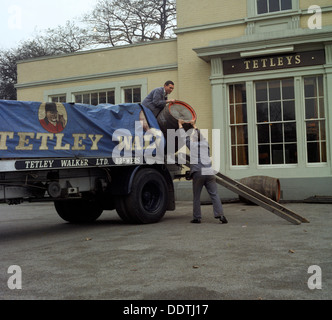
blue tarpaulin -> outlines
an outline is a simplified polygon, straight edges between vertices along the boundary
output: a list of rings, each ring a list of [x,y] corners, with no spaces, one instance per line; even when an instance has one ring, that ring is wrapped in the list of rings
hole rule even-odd
[[[144,130],[155,128],[159,130],[158,122],[150,110],[139,104],[124,104],[116,105],[104,104],[96,106],[77,104],[9,101],[0,100],[0,159],[17,158],[81,157],[111,157],[114,149],[120,144],[115,133],[132,136],[134,138],[126,140],[127,144],[137,142],[136,136],[144,132],[141,126],[139,131],[140,116],[144,115],[149,127]]]

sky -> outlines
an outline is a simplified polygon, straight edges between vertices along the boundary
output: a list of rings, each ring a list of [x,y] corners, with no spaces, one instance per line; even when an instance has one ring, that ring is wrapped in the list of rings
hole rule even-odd
[[[54,28],[60,25],[64,26],[68,20],[73,20],[76,18],[80,17],[85,13],[91,12],[97,3],[97,0],[0,0],[0,49],[8,49],[18,47],[20,41],[26,40],[34,36],[36,32],[50,28]]]

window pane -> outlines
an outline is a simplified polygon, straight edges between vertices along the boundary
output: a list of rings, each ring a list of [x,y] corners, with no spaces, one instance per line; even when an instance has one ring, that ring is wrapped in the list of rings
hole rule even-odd
[[[319,112],[320,110],[319,117],[321,118],[325,118],[325,109],[324,102],[324,98],[320,98],[319,101]]]
[[[236,146],[233,146],[232,149],[232,165],[235,166],[237,165],[237,150]]]
[[[283,142],[283,125],[281,124],[272,124],[271,127],[271,142],[274,143]]]
[[[292,0],[281,0],[281,10],[288,10],[292,9]]]
[[[231,85],[229,87],[229,103],[232,104],[234,103],[234,87],[235,86]]]
[[[248,144],[248,137],[247,130],[247,126],[237,126],[237,144]]]
[[[230,123],[231,144],[232,144],[231,152],[232,158],[232,165],[248,165],[248,139],[247,116],[246,93],[246,88],[245,84],[239,84],[229,85],[229,101]]]
[[[269,132],[270,125],[268,124],[266,125],[259,125],[258,128],[258,143],[269,143],[270,141],[270,130]]]
[[[272,122],[276,121],[280,121],[282,120],[281,113],[281,102],[274,102],[270,104],[270,121]]]
[[[306,99],[305,101],[306,119],[317,119],[318,117],[318,112],[317,99]]]
[[[265,103],[257,103],[257,122],[267,122],[268,120],[268,104],[267,102]]]
[[[106,92],[100,92],[99,95],[99,104],[107,103],[106,102]]]
[[[283,119],[284,121],[295,120],[295,102],[293,101],[286,101],[284,102],[283,103]]]
[[[238,103],[246,103],[246,88],[245,84],[238,84],[236,85],[235,86],[235,102]]]
[[[248,163],[247,158],[248,160],[248,147],[246,146],[242,146],[238,147],[238,161],[237,165],[247,165]]]
[[[132,89],[130,88],[131,89],[126,89],[124,90],[125,96],[125,103],[131,103],[133,102]]]
[[[268,11],[267,4],[267,0],[257,0],[257,10],[258,14],[260,14],[267,13]]]
[[[285,123],[284,126],[284,130],[285,142],[295,142],[297,141],[296,124],[297,123]]]
[[[326,146],[326,142],[322,142],[321,145],[321,162],[327,162],[327,157]]]
[[[256,85],[256,101],[266,101],[268,100],[267,91],[267,82],[263,81],[265,82],[257,82]]]
[[[232,149],[232,164],[233,166],[242,165],[248,165],[248,147],[246,146],[241,146],[237,147],[233,146]]]
[[[316,83],[316,78],[314,77],[306,77],[304,81],[305,95],[306,98],[311,97],[315,97],[317,96]]]
[[[311,163],[320,162],[320,146],[319,142],[312,142],[307,144],[308,162]]]
[[[235,124],[235,107],[234,105],[230,105],[230,122],[231,124]]]
[[[232,126],[234,127],[231,127],[231,143],[232,145],[236,145],[236,127]]]
[[[323,78],[324,77],[320,76],[318,78],[318,93],[320,97],[324,96],[323,80]]]
[[[90,94],[83,94],[83,103],[86,104],[90,104]]]
[[[293,79],[287,79],[282,81],[282,93],[283,97],[282,97],[284,100],[293,99],[295,98],[294,93],[294,83]]]
[[[241,104],[239,105],[240,104],[236,105],[236,123],[240,124],[241,123],[247,123],[247,110],[246,105]]]
[[[114,104],[115,104],[115,98],[114,91],[108,91],[107,94],[107,103]]]
[[[297,145],[295,144],[286,144],[285,147],[285,159],[286,163],[293,164],[297,163],[298,159],[297,158]]]
[[[326,132],[325,125],[325,121],[320,121],[320,139],[322,140],[326,140]]]
[[[91,105],[96,105],[94,106],[98,105],[98,93],[92,93],[91,96]]]
[[[284,157],[283,144],[278,144],[276,145],[272,145],[272,164],[283,164],[284,162]]]
[[[259,147],[259,163],[260,165],[269,164],[271,163],[270,158],[270,146],[268,145],[262,145],[260,146]]]
[[[139,88],[135,88],[134,87],[133,92],[134,97],[133,102],[137,103],[141,102],[141,89]]]
[[[281,81],[270,81],[269,84],[269,100],[281,100],[280,82]]]
[[[269,0],[269,12],[271,12],[280,11],[280,7],[279,0]]]
[[[318,121],[310,121],[308,122],[307,123],[307,141],[315,141],[319,140],[319,130]]]
[[[82,103],[82,95],[75,95],[75,103]]]

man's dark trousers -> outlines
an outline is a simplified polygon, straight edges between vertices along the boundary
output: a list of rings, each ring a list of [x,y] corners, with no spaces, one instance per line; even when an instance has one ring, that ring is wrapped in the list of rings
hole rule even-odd
[[[219,197],[217,188],[216,179],[214,175],[202,175],[201,170],[193,173],[192,178],[193,176],[193,198],[194,196],[193,205],[193,215],[194,219],[201,219],[201,210],[200,199],[201,193],[203,186],[205,186],[209,194],[212,201],[213,206],[214,216],[217,217],[223,216],[223,209],[222,204]]]

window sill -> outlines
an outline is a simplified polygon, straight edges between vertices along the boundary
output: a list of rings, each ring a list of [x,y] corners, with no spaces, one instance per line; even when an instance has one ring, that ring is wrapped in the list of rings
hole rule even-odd
[[[276,19],[279,18],[291,17],[295,15],[301,15],[302,11],[300,10],[284,10],[286,11],[271,12],[273,13],[258,14],[254,16],[248,17],[245,20],[245,22],[253,22],[265,20],[268,20],[276,18]]]

